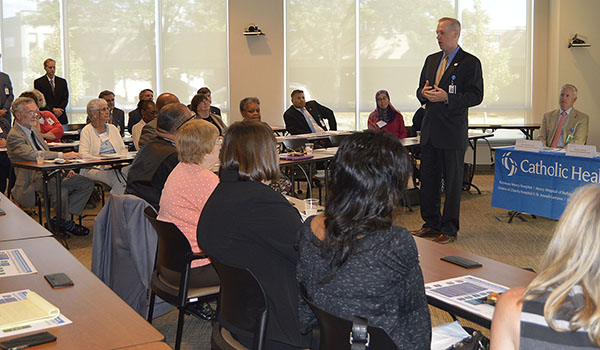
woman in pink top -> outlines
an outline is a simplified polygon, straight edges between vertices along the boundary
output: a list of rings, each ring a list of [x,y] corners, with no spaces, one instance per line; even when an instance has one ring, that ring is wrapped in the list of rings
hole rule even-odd
[[[176,141],[179,163],[170,174],[164,186],[160,200],[160,207],[158,219],[174,223],[188,239],[194,253],[201,253],[196,237],[197,224],[204,205],[219,182],[219,178],[212,170],[214,165],[220,162],[218,158],[222,140],[216,127],[209,122],[196,119],[185,124],[178,130]],[[204,287],[219,284],[219,277],[207,258],[192,262],[189,283],[190,287]],[[171,271],[159,271],[171,284],[179,285],[179,276]]]

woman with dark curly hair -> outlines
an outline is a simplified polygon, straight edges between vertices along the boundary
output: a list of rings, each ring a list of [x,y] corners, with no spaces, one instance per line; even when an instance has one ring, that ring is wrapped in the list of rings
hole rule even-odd
[[[355,315],[367,318],[370,325],[382,327],[401,349],[430,349],[431,326],[416,245],[410,233],[406,229],[392,224],[392,213],[401,200],[411,168],[407,152],[396,137],[381,132],[367,131],[354,134],[344,139],[330,166],[331,171],[324,214],[312,217],[306,220],[301,230],[298,244],[300,256],[297,268],[297,280],[305,286],[309,297],[316,305],[333,314],[349,320]],[[306,303],[301,301],[299,310],[302,332],[308,332],[317,321]]]

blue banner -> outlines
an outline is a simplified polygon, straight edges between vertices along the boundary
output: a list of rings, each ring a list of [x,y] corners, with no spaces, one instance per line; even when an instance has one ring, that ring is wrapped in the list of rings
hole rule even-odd
[[[545,217],[555,219],[559,219],[566,206],[570,194],[578,187],[588,184],[600,182],[600,157],[592,158],[568,157],[562,152],[543,152],[537,153],[521,151],[515,151],[513,147],[495,149],[495,173],[492,206]]]

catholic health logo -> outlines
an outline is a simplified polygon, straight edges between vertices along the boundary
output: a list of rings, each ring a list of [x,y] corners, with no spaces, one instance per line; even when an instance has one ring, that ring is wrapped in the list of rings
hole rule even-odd
[[[505,168],[508,172],[508,176],[513,176],[516,172],[518,168],[517,164],[513,159],[509,157],[511,154],[511,152],[507,152],[502,155],[501,163]]]

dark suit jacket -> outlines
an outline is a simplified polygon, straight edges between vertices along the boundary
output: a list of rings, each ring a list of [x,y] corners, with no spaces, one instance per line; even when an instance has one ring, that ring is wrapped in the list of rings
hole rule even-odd
[[[155,137],[138,152],[132,164],[128,174],[127,183],[125,193],[135,195],[145,200],[150,204],[158,211],[162,190],[167,179],[171,172],[178,165],[178,156],[176,148],[174,144],[168,140],[159,137]]]
[[[125,131],[124,112],[124,111],[120,109],[115,107],[112,112],[112,118],[111,123],[119,128],[121,136],[123,136]]]
[[[34,81],[34,88],[40,91],[44,96],[47,104],[46,108],[51,111],[54,108],[62,108],[64,111],[60,117],[57,117],[61,124],[68,124],[69,122],[66,113],[66,109],[69,99],[69,93],[66,79],[55,76],[55,88],[53,92],[47,76],[45,75]]]
[[[324,130],[328,130],[325,124],[324,119],[328,121],[330,130],[337,130],[337,125],[335,116],[332,110],[320,104],[316,100],[307,101],[305,107],[319,126],[321,126]],[[311,133],[312,131],[302,113],[299,112],[293,105],[288,108],[284,114],[284,118],[286,129],[291,135],[300,134]]]
[[[225,170],[220,173],[220,182],[203,208],[197,227],[197,239],[200,249],[212,258],[229,265],[249,268],[261,284],[267,296],[269,315],[267,323],[267,341],[274,340],[302,348],[308,345],[305,338],[301,336],[298,315],[298,293],[296,283],[296,266],[298,258],[298,252],[295,247],[301,223],[300,214],[283,196],[266,185],[255,181],[238,181],[238,171]],[[246,335],[243,331],[233,329],[224,324],[232,333]],[[231,214],[236,215],[233,221]]]
[[[129,117],[127,125],[127,129],[129,130],[130,134],[132,133],[132,129],[134,125],[138,123],[142,118],[141,111],[138,107],[130,112],[129,113]]]
[[[442,57],[442,51],[432,54],[427,57],[421,73],[419,87],[417,91],[417,97],[422,104],[426,104],[425,112],[421,127],[421,145],[431,142],[434,147],[442,149],[466,149],[468,142],[468,108],[480,104],[483,98],[483,83],[481,63],[478,58],[460,49],[446,70],[439,83],[439,87],[445,90],[448,94],[448,103],[442,102],[429,102],[421,93],[427,79],[433,86],[437,69]],[[456,93],[448,93],[451,82],[455,85]]]
[[[0,72],[0,109],[5,109],[7,112],[4,117],[7,121],[9,125],[12,125],[11,114],[10,110],[14,97],[12,85],[10,78],[6,73]]]
[[[215,114],[219,116],[221,116],[221,112],[220,108],[214,106],[210,106],[210,112],[211,114]]]

